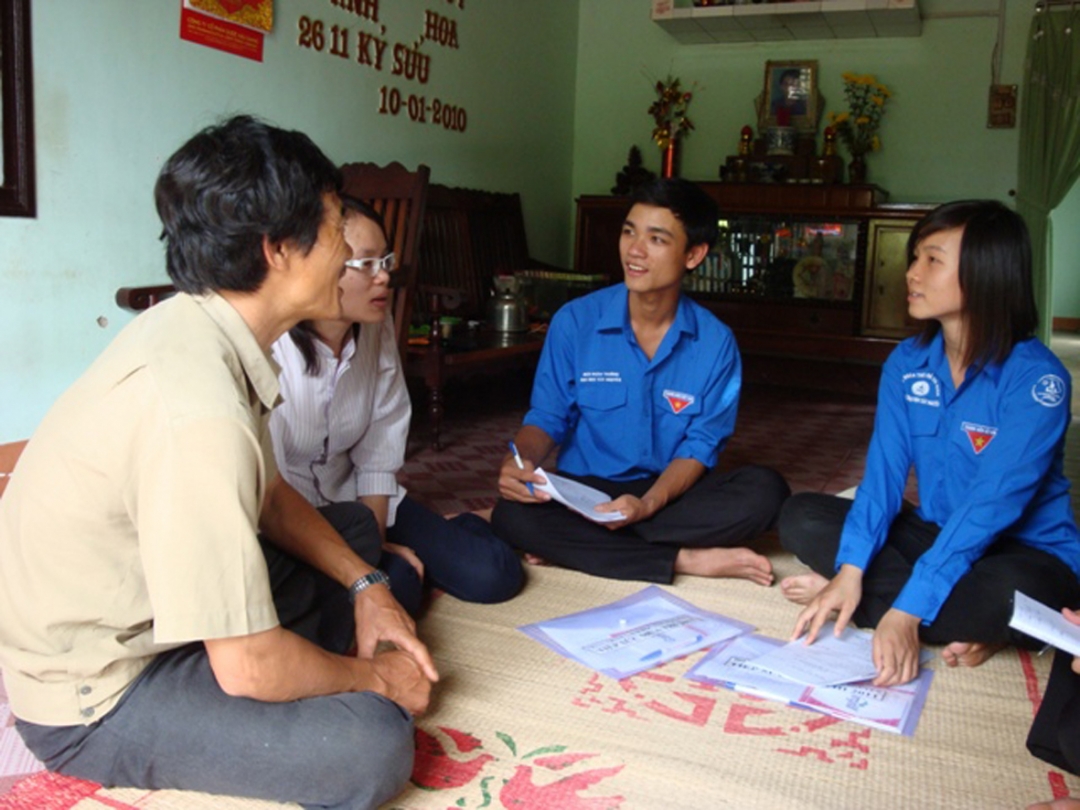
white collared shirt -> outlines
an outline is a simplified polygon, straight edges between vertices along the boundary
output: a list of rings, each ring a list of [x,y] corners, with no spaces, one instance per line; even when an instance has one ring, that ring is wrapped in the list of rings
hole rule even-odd
[[[272,347],[273,358],[281,365],[280,386],[284,402],[275,409],[270,420],[274,451],[282,476],[314,506],[353,500],[366,495],[390,495],[388,525],[393,525],[396,508],[405,493],[395,476],[403,464],[411,409],[390,317],[380,325],[363,325],[355,342],[349,335],[338,359],[320,339],[314,341],[320,364],[319,374],[307,374],[303,357],[287,332]]]

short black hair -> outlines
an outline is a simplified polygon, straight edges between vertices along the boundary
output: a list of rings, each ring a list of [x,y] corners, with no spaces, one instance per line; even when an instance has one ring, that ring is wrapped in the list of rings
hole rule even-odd
[[[704,243],[711,251],[718,238],[719,209],[714,199],[696,184],[681,178],[655,178],[638,187],[631,196],[631,205],[640,204],[669,209],[682,224],[687,234],[687,250]]]
[[[943,204],[926,215],[913,227],[907,246],[909,266],[914,261],[916,245],[929,236],[940,231],[963,228],[959,262],[959,283],[962,296],[962,313],[966,335],[964,364],[984,364],[1005,361],[1015,344],[1032,336],[1038,325],[1038,313],[1033,292],[1031,245],[1028,230],[1022,217],[997,200],[963,200]],[[940,331],[940,323],[932,319],[924,325],[918,339],[925,345]]]
[[[155,184],[155,201],[163,226],[161,237],[166,244],[166,260],[169,276],[180,291],[196,294],[214,290],[255,291],[263,284],[267,271],[262,245],[264,236],[274,243],[290,241],[306,252],[315,244],[324,215],[323,194],[340,190],[342,182],[340,171],[304,133],[280,129],[247,115],[239,115],[199,131],[167,160]]]
[[[310,320],[303,320],[289,330],[289,334],[305,362],[305,373],[310,376],[317,376],[321,370],[320,359],[314,343],[318,338],[314,323]],[[350,216],[359,215],[373,221],[386,236],[385,224],[382,215],[372,206],[366,202],[350,195],[342,195],[342,202],[346,212],[346,222]],[[358,332],[358,326],[354,324],[354,340]]]

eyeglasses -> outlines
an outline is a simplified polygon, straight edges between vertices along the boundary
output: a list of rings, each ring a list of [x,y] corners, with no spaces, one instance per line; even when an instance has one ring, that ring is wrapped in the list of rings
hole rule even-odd
[[[392,252],[381,258],[367,258],[346,260],[345,265],[348,268],[366,272],[373,278],[377,276],[380,272],[386,272],[388,275],[393,273],[397,266],[396,255]]]

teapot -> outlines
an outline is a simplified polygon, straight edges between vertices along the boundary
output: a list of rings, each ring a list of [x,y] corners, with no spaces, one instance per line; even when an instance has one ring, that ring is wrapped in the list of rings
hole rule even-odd
[[[494,279],[496,290],[489,304],[488,313],[488,319],[492,329],[497,332],[523,332],[528,330],[529,322],[526,307],[520,295],[516,278],[512,276],[501,276]]]

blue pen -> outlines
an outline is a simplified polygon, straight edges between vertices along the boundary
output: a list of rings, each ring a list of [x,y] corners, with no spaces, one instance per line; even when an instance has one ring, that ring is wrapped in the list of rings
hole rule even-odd
[[[509,446],[511,450],[516,464],[519,469],[524,470],[524,465],[515,443],[511,439]],[[535,497],[534,485],[530,482],[526,482],[526,486],[530,494]]]

